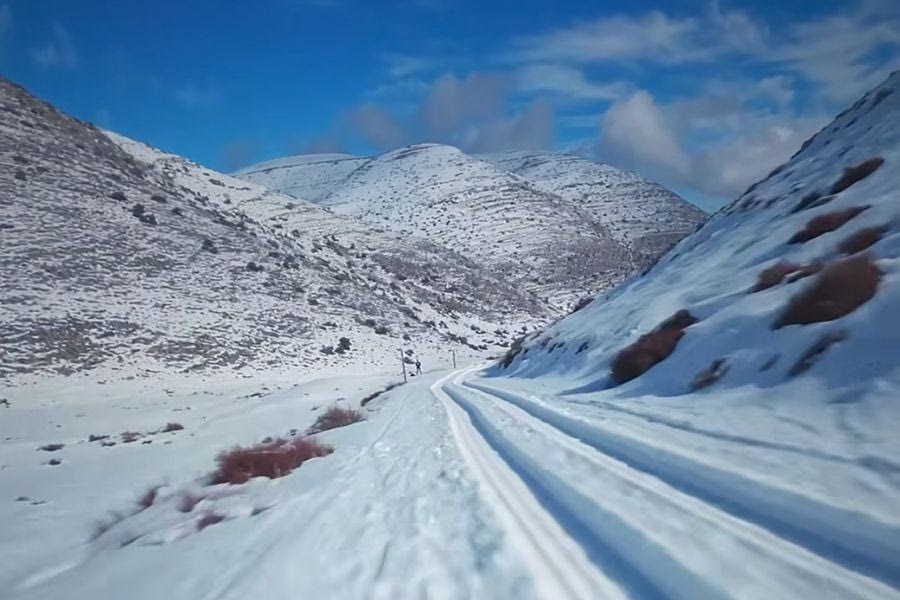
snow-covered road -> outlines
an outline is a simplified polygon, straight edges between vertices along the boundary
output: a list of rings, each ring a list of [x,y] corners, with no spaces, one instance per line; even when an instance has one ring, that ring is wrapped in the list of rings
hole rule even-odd
[[[455,440],[480,483],[483,497],[500,517],[508,537],[534,577],[536,594],[543,597],[736,598],[899,598],[892,574],[898,554],[886,545],[897,537],[868,535],[864,517],[821,525],[821,531],[803,529],[816,523],[791,513],[791,500],[773,496],[756,511],[746,510],[754,497],[771,491],[746,489],[749,504],[726,500],[727,493],[714,490],[717,479],[727,489],[729,474],[696,466],[692,485],[683,485],[684,466],[647,440],[623,440],[607,435],[592,423],[556,412],[519,394],[492,387],[477,379],[470,368],[445,377],[431,388],[447,407]],[[782,518],[765,512],[782,505]],[[841,543],[840,533],[846,529],[848,539]]]

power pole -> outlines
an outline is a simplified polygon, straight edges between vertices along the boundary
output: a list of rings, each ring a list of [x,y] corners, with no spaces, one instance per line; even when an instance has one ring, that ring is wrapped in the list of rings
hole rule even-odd
[[[401,364],[403,375],[404,383],[407,383],[407,376],[405,366],[405,361],[403,351],[401,348],[399,351],[401,360]]]
[[[453,368],[456,369],[457,367],[455,352],[455,348],[454,350],[451,350],[452,356]]]

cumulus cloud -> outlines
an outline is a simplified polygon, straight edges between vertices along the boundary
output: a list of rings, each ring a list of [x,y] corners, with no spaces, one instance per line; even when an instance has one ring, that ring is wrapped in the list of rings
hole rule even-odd
[[[38,64],[45,67],[55,67],[68,68],[75,67],[78,63],[78,55],[71,37],[63,26],[58,23],[52,23],[50,39],[43,45],[32,50],[32,59]]]
[[[379,150],[389,150],[409,143],[409,134],[405,126],[387,111],[372,104],[365,104],[351,113],[348,124],[360,134],[367,143]]]
[[[645,91],[640,91],[623,101],[613,104],[605,114],[602,124],[601,148],[607,154],[617,158],[616,162],[634,166],[642,164],[650,164],[657,168],[680,175],[686,174],[690,163],[681,148],[674,130],[668,125],[661,109],[651,94]]]
[[[648,92],[642,91],[612,106],[603,117],[600,140],[596,150],[598,158],[615,165],[637,170],[672,186],[689,187],[704,193],[720,197],[733,197],[790,157],[803,141],[820,129],[830,118],[824,115],[802,117],[791,114],[775,114],[764,111],[754,111],[746,105],[753,97],[704,97],[661,104]],[[709,138],[709,131],[716,132],[716,137]]]
[[[527,64],[519,69],[516,75],[516,82],[519,90],[526,93],[549,93],[566,99],[583,100],[614,100],[623,97],[630,88],[629,84],[623,82],[601,83],[593,82],[588,80],[582,70],[568,65],[546,63]]]

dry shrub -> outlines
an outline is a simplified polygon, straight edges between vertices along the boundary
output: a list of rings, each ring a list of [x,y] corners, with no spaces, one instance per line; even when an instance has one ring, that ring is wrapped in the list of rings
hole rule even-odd
[[[858,255],[828,265],[810,286],[790,299],[786,308],[774,324],[775,329],[792,324],[805,324],[835,320],[850,313],[875,296],[881,275],[880,271],[868,255]]]
[[[803,268],[802,266],[788,261],[779,261],[779,262],[765,269],[759,273],[757,282],[752,289],[753,293],[771,288],[781,283],[786,276]]]
[[[825,265],[820,262],[815,262],[804,266],[799,269],[789,277],[788,276],[787,283],[792,283],[815,274],[821,271]]]
[[[795,376],[800,374],[811,368],[820,357],[832,346],[842,341],[847,338],[847,333],[842,330],[838,330],[827,333],[810,346],[791,368],[789,372],[789,376]]]
[[[830,194],[836,194],[842,192],[873,173],[884,163],[884,159],[880,157],[874,157],[863,162],[857,165],[845,168],[842,177],[831,187]]]
[[[332,406],[319,416],[313,425],[307,430],[307,434],[310,435],[341,427],[365,420],[364,415],[358,410],[341,408],[336,406]]]
[[[299,438],[288,441],[280,438],[271,442],[246,448],[236,447],[217,456],[218,469],[212,476],[212,484],[224,483],[241,484],[254,477],[277,478],[288,474],[310,459],[327,455],[333,451],[330,447],[319,444],[314,438]]]
[[[126,431],[121,434],[121,441],[124,443],[131,443],[144,436],[140,432],[130,431]]]
[[[207,527],[218,523],[224,520],[226,516],[213,512],[207,512],[202,515],[196,522],[198,532],[201,531]]]
[[[871,206],[862,206],[850,207],[846,209],[817,216],[810,220],[803,229],[794,234],[788,243],[804,243],[820,236],[826,233],[836,230]]]
[[[624,383],[638,377],[671,354],[684,334],[684,329],[698,321],[687,310],[680,310],[649,333],[643,335],[635,342],[621,351],[614,359],[611,366],[611,377],[618,384]]]
[[[184,428],[180,423],[174,422],[169,422],[160,432],[165,433],[183,430]]]
[[[51,452],[57,451],[64,448],[64,444],[60,443],[53,443],[45,445],[39,447],[38,450],[44,451]]]
[[[139,497],[137,502],[140,510],[145,510],[153,505],[157,497],[158,491],[158,487],[152,487]]]
[[[885,226],[879,226],[860,229],[846,238],[840,243],[839,248],[842,253],[849,255],[855,254],[868,248],[881,240],[884,234],[889,229]]]
[[[190,493],[185,493],[180,497],[177,508],[181,512],[186,513],[190,513],[199,502],[205,498],[204,496],[197,495]]]
[[[723,359],[717,359],[706,368],[697,374],[690,384],[691,391],[696,391],[708,387],[720,379],[728,371],[729,367],[728,363]]]

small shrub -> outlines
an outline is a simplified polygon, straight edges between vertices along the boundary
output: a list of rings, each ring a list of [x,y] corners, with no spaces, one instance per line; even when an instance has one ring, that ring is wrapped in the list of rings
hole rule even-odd
[[[836,194],[842,192],[873,173],[884,163],[884,159],[880,157],[874,157],[863,162],[857,165],[845,168],[842,177],[831,187],[830,194]]]
[[[138,440],[143,435],[139,432],[131,431],[126,431],[121,434],[121,441],[124,443],[131,443]]]
[[[516,357],[522,352],[525,338],[525,336],[522,336],[515,339],[512,343],[509,348],[500,361],[500,365],[504,368],[508,368]]]
[[[201,531],[207,527],[218,523],[224,520],[225,516],[217,513],[211,512],[207,512],[202,515],[197,521],[197,530]]]
[[[218,468],[211,478],[214,484],[222,483],[241,484],[254,477],[277,478],[288,474],[309,459],[324,456],[332,452],[332,448],[320,444],[312,438],[300,438],[291,440],[278,439],[266,444],[261,444],[247,448],[237,447],[222,453],[217,458]]]
[[[312,426],[306,431],[309,435],[345,426],[365,420],[363,415],[359,410],[341,408],[336,406],[333,406],[320,415]]]
[[[174,422],[169,422],[160,432],[165,433],[183,430],[184,428],[180,423]]]
[[[691,391],[697,391],[711,385],[720,379],[728,370],[729,366],[724,359],[719,359],[712,362],[710,365],[695,376],[690,385]]]
[[[789,371],[789,376],[795,376],[800,374],[812,367],[815,363],[831,346],[844,340],[847,336],[846,332],[842,330],[838,330],[827,333],[816,341],[796,362]]]
[[[792,213],[796,213],[814,206],[815,205],[819,205],[819,202],[822,197],[822,193],[818,191],[813,191],[802,198],[800,202],[791,210]]]
[[[121,201],[126,201],[127,199],[125,195],[122,191],[116,191],[109,194],[110,198],[114,200]]]
[[[264,267],[252,261],[249,261],[246,266],[246,270],[253,272],[260,272],[264,271]]]
[[[201,248],[203,250],[215,254],[219,252],[213,241],[207,238],[204,238]]]
[[[800,265],[787,261],[779,261],[779,262],[761,271],[758,276],[757,282],[752,289],[753,293],[771,288],[781,283],[786,276],[801,269]]]
[[[636,378],[666,358],[673,352],[684,333],[684,329],[698,321],[688,311],[681,309],[651,332],[643,335],[635,342],[621,351],[615,358],[611,366],[611,376],[615,382],[621,384]]]
[[[794,234],[791,238],[788,243],[792,244],[799,243],[804,243],[820,236],[826,233],[836,230],[861,213],[869,208],[869,206],[858,206],[817,216],[810,220],[803,229]]]
[[[398,383],[389,384],[388,386],[381,390],[372,393],[362,399],[360,403],[361,406],[364,406],[381,395],[397,387],[402,384]]]
[[[843,240],[839,245],[839,250],[843,253],[849,255],[858,253],[868,248],[881,240],[888,228],[884,226],[877,226],[860,229]]]
[[[793,324],[805,324],[835,320],[850,313],[875,296],[881,276],[880,271],[868,255],[859,255],[832,263],[826,267],[809,287],[790,299],[786,308],[774,324],[774,329]]]
[[[152,487],[139,497],[137,502],[140,510],[145,510],[153,505],[157,497],[158,491],[158,487]]]
[[[101,441],[109,438],[110,436],[109,435],[91,434],[90,434],[87,441],[92,442]]]
[[[185,493],[180,498],[178,502],[177,509],[183,513],[190,513],[199,502],[204,499],[204,497],[189,493]]]
[[[38,450],[50,452],[61,450],[65,445],[61,443],[54,443],[45,445],[38,448]]]

